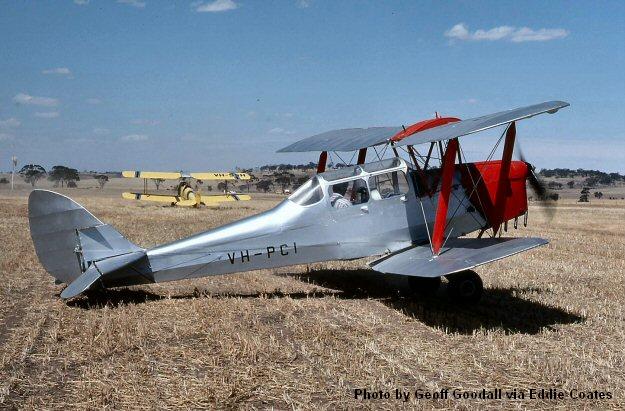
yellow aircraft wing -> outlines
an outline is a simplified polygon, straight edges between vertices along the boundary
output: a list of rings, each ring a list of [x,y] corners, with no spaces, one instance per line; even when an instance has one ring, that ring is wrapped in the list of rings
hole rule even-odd
[[[246,173],[213,172],[201,172],[186,174],[179,172],[165,172],[143,171],[123,171],[122,176],[126,178],[132,178],[155,179],[159,178],[164,179],[179,179],[185,177],[189,177],[202,180],[250,180],[250,175]]]
[[[140,193],[124,192],[122,194],[122,198],[130,200],[136,200],[156,202],[171,204],[175,204],[181,206],[193,206],[197,205],[197,201],[194,199],[190,199],[186,200],[174,195],[146,194]],[[215,204],[223,202],[238,201],[247,201],[251,200],[251,196],[244,194],[226,194],[222,195],[200,195],[200,202],[206,204]]]
[[[223,202],[238,201],[247,201],[251,200],[251,196],[247,195],[239,194],[234,195],[228,194],[223,195],[201,195],[201,202],[206,205],[210,204],[214,204]]]
[[[190,173],[190,177],[201,180],[250,180],[250,175],[246,173],[230,173],[208,172],[200,172],[196,173]]]
[[[169,179],[173,180],[182,178],[183,177],[182,173],[178,172],[162,172],[140,171],[123,171],[122,176],[126,178],[132,178],[155,179],[159,178],[164,179]]]
[[[124,192],[122,194],[122,198],[132,200],[137,200],[158,202],[169,203],[179,203],[181,200],[180,197],[172,195],[166,195],[146,194],[140,193]],[[187,200],[182,200],[183,201]]]

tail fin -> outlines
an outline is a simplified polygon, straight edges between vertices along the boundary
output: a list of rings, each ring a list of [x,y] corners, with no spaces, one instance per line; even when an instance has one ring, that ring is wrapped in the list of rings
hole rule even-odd
[[[90,287],[104,272],[96,267],[96,262],[102,262],[98,265],[120,268],[119,263],[123,261],[127,264],[145,255],[144,250],[130,242],[111,226],[102,222],[80,205],[64,195],[45,190],[33,190],[29,197],[29,218],[30,230],[36,253],[45,270],[59,281],[69,284],[82,277],[73,287],[76,295]],[[106,265],[103,260],[107,260]]]

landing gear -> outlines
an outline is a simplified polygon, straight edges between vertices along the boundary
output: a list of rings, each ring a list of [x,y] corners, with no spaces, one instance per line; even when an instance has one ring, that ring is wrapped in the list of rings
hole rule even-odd
[[[483,284],[481,279],[473,270],[464,271],[446,276],[449,281],[448,290],[451,297],[460,303],[469,304],[478,302],[482,295],[483,291]]]
[[[442,281],[440,277],[429,278],[425,277],[414,277],[410,276],[412,277],[408,277],[408,282],[411,289],[414,294],[422,297],[426,297],[433,296],[438,290]]]

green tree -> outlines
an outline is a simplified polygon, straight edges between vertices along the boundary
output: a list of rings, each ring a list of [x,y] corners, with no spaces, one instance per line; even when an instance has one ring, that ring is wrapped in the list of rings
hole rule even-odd
[[[247,180],[246,181],[246,185],[247,191],[249,194],[251,185],[256,181],[258,181],[258,178],[254,175],[248,172],[246,173],[249,174],[250,178]]]
[[[291,185],[292,180],[295,176],[291,173],[285,172],[278,175],[275,181],[281,186],[283,192],[284,191]]]
[[[159,190],[160,186],[164,181],[165,183],[165,179],[161,178],[155,178],[151,180],[154,182],[154,183],[156,187],[157,191]]]
[[[53,181],[55,188],[60,183],[62,188],[64,185],[64,183],[79,181],[80,179],[79,175],[77,170],[69,167],[57,165],[58,166],[53,166],[48,175],[48,180]]]
[[[256,184],[256,188],[260,191],[267,192],[269,191],[271,186],[273,186],[273,184],[271,181],[267,180],[261,180]]]
[[[99,174],[101,175],[95,175],[93,178],[98,182],[100,190],[101,189],[103,189],[104,185],[109,181],[109,177],[108,176],[104,174]]]
[[[580,197],[578,201],[579,202],[589,202],[589,192],[590,192],[588,187],[583,187],[583,188],[580,193]]]
[[[46,170],[42,166],[34,164],[27,164],[21,168],[18,174],[22,176],[26,183],[30,183],[33,188],[36,184],[39,179],[40,179],[46,174]]]
[[[599,178],[595,176],[594,176],[586,179],[585,182],[586,186],[590,187],[594,187],[598,184],[599,180]]]

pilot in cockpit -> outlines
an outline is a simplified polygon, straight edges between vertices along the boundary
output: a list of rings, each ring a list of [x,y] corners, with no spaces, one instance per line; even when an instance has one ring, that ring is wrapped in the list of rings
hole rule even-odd
[[[343,208],[358,204],[362,204],[369,201],[369,194],[364,180],[357,180],[333,185],[330,189],[330,199],[331,205],[335,208]]]
[[[331,186],[330,204],[331,202],[332,207],[337,208],[345,208],[351,206],[352,204],[347,193],[349,182],[337,184]]]

